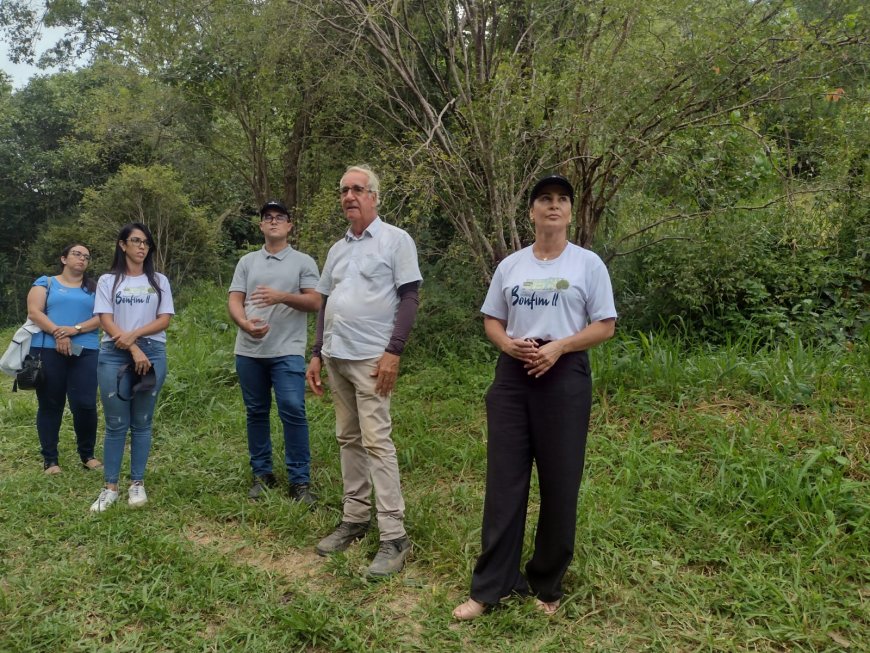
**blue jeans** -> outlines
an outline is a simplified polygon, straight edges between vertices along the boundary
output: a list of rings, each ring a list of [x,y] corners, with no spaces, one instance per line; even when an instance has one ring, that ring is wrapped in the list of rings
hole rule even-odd
[[[152,391],[135,393],[128,402],[118,396],[118,369],[125,364],[133,364],[133,359],[129,351],[116,348],[114,343],[102,343],[99,355],[97,376],[106,423],[104,446],[104,476],[106,484],[117,484],[128,431],[131,435],[130,458],[130,481],[143,481],[152,439],[152,419],[159,392],[165,380],[167,371],[165,343],[148,338],[139,338],[137,344],[150,361],[156,374],[156,385]],[[131,396],[135,375],[132,369],[120,381],[121,394],[127,397]]]
[[[247,434],[251,468],[254,476],[262,476],[272,472],[272,447],[270,433],[271,392],[273,388],[279,417],[283,425],[285,452],[285,463],[290,484],[309,484],[310,466],[309,431],[305,410],[304,396],[305,390],[305,362],[303,356],[293,355],[270,358],[258,358],[236,355],[236,366],[247,414]]]
[[[97,379],[96,375],[98,352],[94,349],[84,349],[79,356],[67,356],[60,354],[53,348],[31,348],[31,355],[40,355],[45,372],[45,380],[36,390],[38,405],[36,424],[44,462],[48,465],[58,463],[58,450],[59,432],[67,399],[71,410],[79,457],[85,462],[94,456],[97,425],[97,410],[96,401]]]

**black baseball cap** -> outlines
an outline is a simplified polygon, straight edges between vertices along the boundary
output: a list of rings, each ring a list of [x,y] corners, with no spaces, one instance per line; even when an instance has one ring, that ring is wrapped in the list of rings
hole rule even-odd
[[[270,200],[265,203],[260,209],[259,214],[261,217],[270,209],[279,211],[285,215],[289,216],[289,212],[286,206],[282,202],[275,200]]]
[[[130,401],[133,395],[140,392],[145,392],[152,391],[156,385],[156,374],[153,366],[147,371],[145,375],[139,375],[135,370],[135,365],[128,363],[123,365],[118,369],[116,383],[117,397],[123,401]],[[129,396],[125,396],[122,390],[122,383],[130,376],[131,391]]]
[[[529,206],[531,207],[537,197],[540,195],[543,188],[549,185],[556,185],[560,186],[566,190],[573,206],[574,202],[574,189],[568,179],[560,175],[553,175],[546,176],[537,181],[531,191],[529,198]]]

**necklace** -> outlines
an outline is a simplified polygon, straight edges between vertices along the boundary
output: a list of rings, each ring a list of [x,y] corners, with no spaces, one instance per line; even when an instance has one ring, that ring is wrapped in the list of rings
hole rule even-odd
[[[535,247],[537,247],[537,242],[533,247],[533,255],[538,259],[544,261],[549,261],[555,258],[558,258],[564,250],[567,245],[567,241],[560,245],[558,252],[552,254],[544,255],[540,253],[535,252]],[[537,248],[540,250],[540,247]]]

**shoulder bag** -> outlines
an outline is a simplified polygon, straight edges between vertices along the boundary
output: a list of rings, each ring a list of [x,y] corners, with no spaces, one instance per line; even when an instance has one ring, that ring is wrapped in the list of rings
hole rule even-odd
[[[41,356],[41,347],[40,352],[35,357],[28,354],[24,356],[21,369],[17,372],[13,386],[13,392],[17,392],[19,388],[23,390],[35,390],[43,383],[45,376],[45,372]],[[47,315],[48,299],[53,278],[49,277],[47,289],[45,310]],[[44,345],[45,333],[42,331],[42,345]]]

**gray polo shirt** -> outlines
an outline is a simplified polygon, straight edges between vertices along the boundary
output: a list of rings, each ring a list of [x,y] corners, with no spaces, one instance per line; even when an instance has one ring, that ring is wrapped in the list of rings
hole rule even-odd
[[[249,298],[258,285],[267,286],[283,292],[300,293],[302,289],[315,289],[319,279],[317,266],[313,258],[288,246],[276,254],[270,254],[265,248],[245,255],[238,261],[229,291],[246,293],[244,307],[248,319],[260,316],[270,327],[269,332],[261,339],[253,338],[241,329],[238,330],[235,346],[235,354],[257,358],[269,358],[290,355],[305,355],[307,332],[307,313],[279,304],[261,308],[253,305]]]
[[[378,216],[358,238],[349,230],[329,251],[317,290],[328,297],[324,318],[323,354],[330,357],[351,360],[363,360],[383,355],[393,330],[399,299],[397,291],[401,285],[422,280],[414,241],[408,233],[401,229],[383,222]]]

